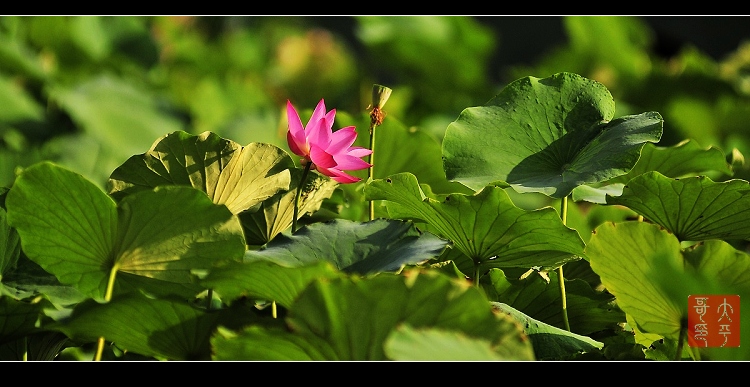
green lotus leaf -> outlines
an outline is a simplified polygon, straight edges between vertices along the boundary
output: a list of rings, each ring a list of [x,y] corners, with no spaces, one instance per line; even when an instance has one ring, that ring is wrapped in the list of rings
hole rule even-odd
[[[641,331],[658,334],[671,339],[678,339],[682,319],[685,315],[687,295],[684,299],[674,299],[664,294],[659,285],[649,278],[650,272],[662,262],[675,267],[684,267],[679,241],[671,234],[654,224],[630,221],[619,223],[605,223],[596,228],[586,248],[586,253],[592,268],[600,277],[605,288],[616,297],[618,306],[626,313],[632,316]],[[673,281],[680,282],[676,277]]]
[[[465,281],[455,281],[435,271],[422,272],[415,269],[398,276],[386,273],[370,277],[346,277],[313,281],[297,298],[286,316],[287,325],[297,338],[288,333],[264,329],[265,333],[242,337],[243,343],[234,347],[243,349],[242,353],[232,352],[239,358],[246,360],[263,360],[269,357],[253,348],[263,348],[281,358],[280,352],[288,351],[287,358],[317,358],[324,356],[326,360],[378,361],[389,360],[384,346],[393,331],[405,324],[418,330],[431,328],[458,333],[470,338],[487,342],[506,358],[517,360],[534,360],[531,345],[511,318],[493,313],[487,299],[478,288],[470,286]],[[304,338],[309,344],[299,344],[299,337]],[[318,349],[316,354],[312,354],[311,345]],[[217,357],[228,358],[218,352]],[[502,347],[510,349],[504,352]],[[302,349],[306,354],[300,355]]]
[[[657,225],[643,222],[604,223],[597,228],[586,249],[592,268],[599,274],[604,285],[616,298],[618,306],[626,313],[634,326],[640,332],[657,335],[678,342],[680,329],[687,320],[689,295],[706,294],[739,294],[744,307],[746,298],[750,298],[750,255],[733,247],[723,240],[708,240],[684,250],[680,250],[680,242],[674,235]],[[709,349],[708,353],[715,359],[728,359],[735,360],[746,359],[749,353],[746,344],[750,339],[742,336],[740,348],[725,348]],[[742,329],[749,325],[742,321]]]
[[[205,132],[198,135],[192,135],[182,131],[175,131],[156,140],[148,152],[130,157],[126,162],[113,171],[108,182],[108,192],[117,200],[131,193],[164,185],[187,185],[203,191],[217,204],[224,204],[235,214],[250,209],[282,190],[288,190],[290,183],[289,169],[294,167],[293,161],[285,151],[271,144],[253,143],[243,147],[233,141],[224,139],[211,132]]]
[[[703,148],[695,141],[688,139],[669,147],[660,147],[651,143],[646,143],[641,152],[641,157],[631,171],[624,175],[613,179],[619,182],[626,183],[634,177],[650,171],[655,171],[672,178],[678,178],[697,175],[703,175],[710,172],[718,172],[727,176],[733,176],[733,171],[722,150],[715,146]]]
[[[0,344],[7,343],[23,337],[34,332],[38,331],[37,325],[42,314],[44,307],[47,307],[46,303],[34,303],[26,301],[16,300],[10,297],[0,297],[0,328]]]
[[[327,222],[311,224],[300,229],[292,236],[280,235],[261,250],[248,250],[245,254],[245,261],[262,259],[285,265],[296,266],[319,261],[329,262],[340,270],[351,273],[367,274],[388,271],[396,271],[408,264],[416,264],[439,256],[447,244],[447,242],[429,233],[423,233],[416,229],[411,222],[387,219],[378,219],[364,223],[340,219],[335,219]]]
[[[721,150],[714,146],[703,148],[693,140],[688,139],[669,147],[659,147],[652,143],[647,143],[643,146],[639,160],[629,172],[603,183],[601,187],[579,186],[573,190],[572,195],[574,202],[583,200],[594,203],[607,204],[606,195],[615,196],[620,196],[626,183],[633,178],[650,171],[657,171],[666,176],[673,178],[701,175],[713,172],[729,176],[733,175],[734,171]]]
[[[231,262],[220,267],[214,268],[200,282],[204,287],[212,289],[219,294],[223,302],[230,303],[234,300],[241,297],[264,300],[272,300],[282,306],[288,308],[305,287],[315,279],[324,278],[332,278],[342,275],[329,261],[320,261],[309,264],[288,266],[265,260],[253,260],[246,262]]]
[[[684,252],[685,259],[697,273],[706,278],[710,278],[715,282],[719,289],[727,290],[727,286],[741,294],[750,296],[750,255],[743,251],[738,250],[728,243],[717,240],[709,240],[690,249]],[[709,281],[700,281],[705,284]]]
[[[493,347],[489,340],[473,338],[462,332],[439,329],[430,327],[417,329],[405,324],[395,328],[384,344],[385,351],[389,359],[400,361],[492,361],[515,360],[535,360],[533,356],[523,359],[519,359],[517,353],[524,353],[523,344],[516,342],[510,344],[516,344],[516,348],[511,348],[507,345]]]
[[[194,286],[193,270],[206,270],[222,262],[240,260],[245,250],[245,245],[239,220],[223,206],[213,203],[200,191],[189,187],[173,186],[162,186],[150,191],[143,191],[123,199],[118,205],[118,234],[113,254],[118,272],[117,284],[132,283],[133,287],[151,289],[159,287],[159,282]]]
[[[498,282],[502,287],[498,289],[497,300],[540,322],[563,329],[565,326],[562,313],[562,304],[558,272],[552,271],[545,274],[546,278],[538,273],[533,273],[522,279],[513,279],[497,278],[500,274],[490,275],[494,288]],[[566,312],[571,332],[581,335],[588,335],[597,332],[615,328],[617,324],[625,322],[625,314],[612,305],[614,298],[611,294],[603,292],[597,292],[583,280],[565,278]],[[565,274],[569,277],[568,265],[565,265]],[[575,262],[587,262],[583,260]]]
[[[311,361],[315,360],[320,361],[335,359],[336,355],[330,344],[321,339],[309,336],[303,337],[285,329],[254,326],[249,326],[240,332],[235,332],[219,327],[218,333],[211,338],[211,342],[213,350],[212,359],[219,361]]]
[[[536,359],[541,360],[559,360],[568,358],[576,354],[588,352],[603,348],[603,344],[586,336],[573,333],[567,331],[534,319],[512,307],[504,303],[496,302],[492,302],[491,305],[495,309],[514,318],[523,327],[524,331],[529,338],[533,346]]]
[[[572,200],[577,202],[579,201],[583,201],[600,204],[606,204],[606,195],[617,196],[621,195],[624,185],[623,183],[606,183],[601,186],[582,185],[577,187],[572,191],[571,196]]]
[[[556,210],[550,207],[529,211],[516,207],[506,192],[502,188],[488,186],[475,195],[449,194],[442,202],[425,196],[413,174],[401,173],[385,178],[372,181],[365,186],[365,197],[369,200],[388,200],[388,210],[391,217],[405,219],[411,219],[429,224],[431,230],[435,230],[439,237],[448,239],[464,254],[472,259],[481,271],[494,267],[558,267],[566,262],[579,259],[583,254],[584,243],[576,231],[565,226]]]
[[[270,198],[263,201],[257,210],[240,212],[239,216],[242,223],[248,245],[264,245],[291,226],[294,215],[294,210],[296,191],[302,176],[303,170],[296,168],[291,170],[291,184],[288,191],[280,191]],[[309,173],[306,179],[305,186],[300,196],[298,219],[307,214],[311,214],[319,210],[324,201],[332,196],[339,184],[328,177],[315,173]]]
[[[684,261],[683,266],[676,266],[665,260],[656,260],[648,278],[659,287],[665,296],[675,300],[686,300],[688,295],[707,294],[737,294],[743,297],[750,296],[750,255],[743,251],[738,250],[728,243],[724,241],[713,239],[696,244],[682,250]],[[687,305],[684,305],[685,313],[687,313]]]
[[[120,349],[146,356],[158,357],[174,360],[209,360],[210,348],[210,336],[214,331],[221,315],[217,313],[209,313],[184,303],[147,297],[139,292],[133,292],[116,296],[106,303],[100,303],[89,300],[77,305],[69,319],[49,325],[49,329],[54,329],[64,333],[73,340],[83,342],[96,342],[101,336],[114,343]]]
[[[654,171],[642,174],[632,179],[624,189],[622,195],[617,197],[607,196],[607,203],[626,206],[651,221],[658,224],[672,232],[682,241],[697,241],[711,239],[750,239],[750,183],[744,180],[736,179],[723,182],[714,182],[706,176],[690,177],[678,179],[666,177],[660,173]]]
[[[7,213],[4,208],[0,208],[0,282],[2,282],[4,276],[12,269],[16,268],[20,253],[20,240],[17,231],[8,225],[7,218]]]
[[[519,192],[539,192],[555,198],[565,197],[576,187],[605,181],[628,172],[638,160],[642,146],[647,142],[657,142],[661,139],[663,119],[657,112],[650,112],[613,119],[614,103],[611,95],[604,85],[572,73],[559,73],[547,78],[525,77],[512,82],[484,106],[467,108],[447,128],[443,142],[443,161],[446,177],[452,181],[458,181],[475,190],[496,182],[506,182]]]
[[[245,246],[239,219],[224,206],[216,205],[202,192],[191,187],[175,186],[160,187],[128,196],[117,204],[98,187],[80,175],[49,162],[41,162],[26,169],[20,174],[7,196],[8,221],[19,233],[23,250],[28,257],[57,278],[63,284],[72,286],[90,297],[103,299],[112,268],[117,270],[116,290],[122,286],[144,287],[155,292],[174,292],[193,296],[198,289],[191,271],[208,268],[220,261],[241,259]]]
[[[20,255],[15,268],[5,272],[0,283],[0,296],[8,296],[18,300],[31,299],[37,296],[42,295],[55,306],[56,313],[65,313],[66,308],[88,298],[75,288],[68,285],[62,285],[56,277],[43,269],[37,264],[24,255]]]
[[[727,242],[713,239],[705,241],[686,250],[683,254],[688,264],[685,271],[685,275],[680,275],[680,268],[668,267],[659,267],[654,270],[651,277],[654,282],[660,285],[665,293],[676,299],[684,298],[685,294],[718,294],[740,295],[740,310],[746,310],[750,309],[750,255],[744,251],[738,250]],[[702,356],[711,360],[743,361],[750,358],[750,335],[740,335],[740,346],[731,348],[723,347],[706,348]],[[740,333],[750,331],[750,322],[743,318],[739,320]],[[681,278],[678,283],[673,282],[675,277]]]

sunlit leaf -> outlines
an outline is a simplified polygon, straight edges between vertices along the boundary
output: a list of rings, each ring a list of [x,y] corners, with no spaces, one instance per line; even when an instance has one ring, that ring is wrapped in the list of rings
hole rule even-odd
[[[220,328],[218,332],[211,340],[213,350],[212,359],[220,361],[302,361],[325,360],[338,360],[330,344],[320,339],[308,336],[302,336],[286,330],[254,326],[250,326],[240,332],[234,332]]]
[[[679,330],[687,320],[688,295],[707,294],[739,294],[742,300],[750,296],[750,256],[744,252],[736,250],[726,242],[718,240],[709,240],[683,251],[677,238],[657,225],[641,222],[625,222],[621,223],[606,223],[597,228],[595,233],[586,249],[593,269],[601,276],[602,282],[615,297],[620,308],[629,315],[628,320],[637,330],[646,334],[659,335],[671,341],[679,341]],[[707,352],[719,359],[747,359],[747,349],[737,348],[723,348],[719,350]],[[744,335],[741,347],[746,348]]]
[[[606,204],[606,195],[617,196],[621,195],[624,185],[623,183],[614,183],[610,184],[606,184],[600,187],[596,187],[589,185],[581,185],[572,190],[571,196],[572,200],[577,202],[579,201],[583,201],[600,204]]]
[[[290,169],[291,175],[291,183],[288,190],[279,192],[262,202],[257,210],[244,211],[239,214],[243,227],[248,245],[264,245],[291,226],[294,215],[294,210],[296,191],[299,185],[303,171],[299,168]],[[300,195],[298,218],[302,218],[304,215],[314,213],[320,209],[323,202],[332,196],[336,188],[340,186],[337,182],[323,175],[310,173],[306,179],[305,186]]]
[[[25,169],[9,192],[6,201],[9,223],[18,230],[24,252],[44,269],[55,275],[62,284],[71,285],[90,297],[99,298],[103,297],[111,269],[116,266],[120,274],[115,285],[147,286],[153,291],[182,291],[192,295],[196,290],[191,270],[210,267],[216,262],[241,258],[245,245],[239,220],[224,207],[215,204],[201,191],[188,187],[161,187],[125,197],[118,205],[98,187],[80,175],[49,162],[42,162]]]
[[[130,193],[163,185],[186,185],[204,191],[216,204],[224,204],[235,214],[250,209],[278,192],[289,188],[290,176],[288,169],[294,167],[294,163],[287,153],[274,145],[259,143],[251,143],[244,147],[230,140],[224,139],[209,131],[196,136],[182,131],[176,131],[156,140],[148,152],[133,156],[113,172],[108,183],[109,193],[118,199]]]
[[[656,171],[668,177],[677,178],[715,173],[719,173],[723,175],[732,176],[734,172],[722,151],[714,146],[703,148],[696,142],[688,139],[669,147],[659,147],[652,143],[645,143],[641,151],[641,156],[633,168],[627,173],[603,183],[602,187],[580,186],[574,189],[572,193],[573,200],[578,201],[583,200],[594,203],[606,204],[606,195],[615,196],[621,196],[624,184],[633,178],[650,171]]]
[[[531,357],[527,359],[520,359],[513,355],[513,350],[503,346],[498,346],[494,348],[489,340],[473,338],[462,332],[445,330],[433,328],[426,328],[416,329],[404,324],[396,328],[388,338],[384,345],[388,358],[398,361],[489,361],[512,360],[536,360]],[[510,351],[511,357],[507,358],[498,352],[498,350]],[[523,350],[523,348],[517,348],[514,350]]]
[[[342,275],[339,271],[335,270],[329,261],[320,261],[309,264],[283,265],[270,261],[258,259],[245,262],[232,262],[217,268],[213,268],[207,276],[200,281],[202,285],[217,292],[225,303],[229,303],[240,297],[245,297],[263,300],[272,300],[281,306],[289,308],[301,291],[315,279],[332,278]]]
[[[365,195],[368,200],[389,200],[388,209],[393,218],[412,219],[429,224],[442,237],[450,240],[463,253],[484,269],[495,267],[555,267],[582,256],[584,244],[577,232],[564,225],[555,209],[549,207],[533,211],[526,211],[515,206],[502,188],[488,186],[476,195],[450,194],[441,202],[424,195],[413,174],[401,173],[382,180],[375,180],[365,185]]]
[[[673,339],[678,339],[682,319],[685,315],[687,295],[679,301],[669,297],[648,277],[660,259],[676,267],[683,267],[679,241],[671,234],[663,230],[659,226],[643,222],[624,222],[622,223],[606,223],[597,227],[586,248],[586,254],[591,264],[591,268],[599,275],[605,288],[616,297],[618,306],[626,313],[632,316],[640,329],[645,332],[658,334]]]
[[[191,271],[208,269],[220,262],[239,260],[244,252],[244,241],[238,219],[224,207],[211,202],[202,192],[188,187],[165,186],[125,197],[118,205],[118,231],[115,248],[112,252],[118,271],[118,283],[133,281],[140,284],[145,278],[178,284],[190,284],[194,281]],[[154,283],[151,288],[159,286]],[[139,284],[134,287],[146,286]]]
[[[657,171],[668,177],[679,178],[694,175],[701,175],[711,172],[719,172],[726,176],[731,176],[733,172],[731,165],[727,163],[725,154],[717,146],[702,147],[695,141],[688,139],[669,147],[661,147],[651,143],[646,143],[641,152],[641,157],[631,171],[615,180],[626,183],[634,177],[650,171]]]
[[[740,296],[740,310],[750,306],[750,255],[743,251],[737,250],[731,245],[724,241],[713,239],[691,246],[683,251],[684,267],[665,260],[655,260],[650,270],[647,274],[647,279],[658,287],[664,296],[682,306],[685,320],[689,305],[687,301],[689,295],[702,295],[707,294],[720,295],[724,294]],[[740,347],[730,348],[708,348],[696,347],[694,351],[700,350],[699,358],[711,360],[740,360],[747,359],[750,354],[748,347],[750,338],[743,335],[740,338]],[[750,329],[750,324],[740,319],[740,331]],[[689,326],[684,326],[687,331]],[[676,337],[671,339],[676,342]],[[693,352],[690,356],[696,356]]]
[[[685,261],[689,264],[686,271],[686,275],[681,276],[678,284],[673,283],[673,278],[679,275],[679,268],[657,267],[650,278],[662,288],[665,293],[677,299],[685,294],[729,294],[740,295],[740,310],[750,310],[750,256],[747,252],[738,250],[728,243],[720,240],[709,240],[688,249],[684,252]],[[740,335],[740,347],[730,348],[705,348],[711,360],[746,360],[750,358],[750,335]],[[740,333],[750,331],[750,322],[743,318],[739,322]]]
[[[607,198],[608,204],[617,204],[626,206],[650,220],[666,228],[683,241],[696,241],[710,239],[746,239],[750,237],[750,185],[747,181],[738,179],[722,182],[713,182],[710,178],[703,176],[676,179],[668,178],[658,172],[648,172],[633,178],[624,189],[621,196]]]
[[[448,179],[458,181],[476,190],[498,181],[506,182],[519,192],[540,192],[555,198],[565,197],[580,185],[598,183],[626,173],[635,165],[644,143],[660,141],[663,121],[658,112],[650,112],[613,119],[614,103],[611,95],[604,85],[571,73],[559,73],[547,78],[524,77],[511,83],[484,106],[468,108],[447,128],[443,142],[444,168]]]

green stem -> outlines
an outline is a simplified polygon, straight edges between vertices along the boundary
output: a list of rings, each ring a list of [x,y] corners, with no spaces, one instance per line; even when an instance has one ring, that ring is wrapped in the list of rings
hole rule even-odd
[[[479,274],[480,276],[479,269],[480,265],[476,263],[475,262],[474,269],[474,276],[473,278],[474,282],[474,286],[478,288],[479,286]]]
[[[212,303],[213,291],[212,289],[208,289],[207,294],[207,306],[206,304],[207,310],[211,310],[212,308]]]
[[[558,269],[558,277],[561,296],[561,300],[562,314],[564,326],[567,331],[570,331],[570,326],[567,313],[567,304],[565,287],[563,269],[562,264]],[[565,226],[567,223],[568,197],[566,196],[562,198],[560,215],[563,223]]]
[[[675,356],[674,360],[676,361],[680,361],[682,357],[683,347],[687,334],[687,328],[685,324],[681,324],[680,332]]]
[[[111,269],[105,294],[104,298],[105,302],[109,302],[112,297],[115,280],[117,272],[119,269],[119,264],[115,263]],[[105,342],[105,337],[99,337],[97,345],[97,350],[95,354],[94,361],[100,361],[103,353]]]
[[[301,195],[302,190],[304,187],[306,179],[312,166],[312,162],[308,160],[305,166],[304,171],[296,193],[295,197],[293,218],[292,223],[292,233],[295,233],[297,230],[297,224],[299,209],[299,203]]]
[[[378,126],[374,123],[371,123],[370,130],[370,144],[369,142],[371,153],[369,156],[368,162],[370,163],[370,167],[368,169],[368,181],[370,181],[374,178],[373,174],[375,138],[375,128]],[[374,220],[374,201],[370,200],[368,204],[369,212],[369,220]]]
[[[297,231],[297,223],[299,211],[301,193],[306,181],[306,179],[313,164],[309,159],[305,165],[303,174],[296,192],[294,204],[293,218],[292,223],[292,235]],[[272,317],[277,319],[277,309],[276,302],[272,300]]]

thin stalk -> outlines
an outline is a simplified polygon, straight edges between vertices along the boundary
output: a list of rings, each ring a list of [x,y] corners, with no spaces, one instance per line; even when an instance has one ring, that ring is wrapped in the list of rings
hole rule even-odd
[[[683,347],[687,334],[687,328],[685,324],[681,324],[680,332],[675,356],[674,360],[676,361],[680,361],[682,357]]]
[[[375,143],[375,129],[377,126],[375,120],[371,120],[370,131],[370,138],[369,147],[372,152],[369,156],[368,162],[370,163],[370,167],[368,169],[368,181],[371,181],[373,178],[374,153]],[[374,220],[374,201],[370,200],[368,203],[369,213],[369,219],[370,221]]]
[[[479,267],[480,265],[475,263],[474,268],[474,278],[473,276],[474,282],[474,286],[478,288],[479,286],[479,275],[480,275],[479,271]]]
[[[297,222],[299,210],[300,199],[302,190],[304,187],[306,179],[312,166],[312,161],[306,160],[304,171],[296,193],[295,197],[293,217],[292,224],[292,233],[295,233],[297,230]]]
[[[212,308],[212,303],[213,291],[212,289],[208,289],[207,294],[207,304],[206,306],[207,310],[211,310]]]
[[[111,269],[109,278],[104,298],[105,302],[109,302],[111,300],[116,276],[117,272],[119,269],[119,264],[115,263]],[[105,342],[105,337],[99,337],[97,345],[97,350],[94,357],[94,361],[100,361],[103,353]]]
[[[561,298],[562,315],[565,329],[570,332],[570,326],[567,313],[567,304],[565,287],[563,269],[563,264],[558,269],[558,275]],[[567,215],[568,205],[567,196],[562,198],[560,215],[564,225],[567,225]]]
[[[313,164],[310,160],[305,160],[304,171],[299,184],[297,188],[293,210],[292,231],[293,235],[297,230],[297,223],[299,211],[300,203],[301,192],[305,185],[306,180],[310,170]],[[272,316],[274,319],[277,318],[277,306],[275,301],[272,301]]]
[[[371,152],[369,156],[368,181],[372,181],[374,177],[373,169],[375,149],[375,128],[380,125],[381,125],[385,117],[385,113],[382,109],[392,93],[391,89],[385,86],[377,84],[374,84],[372,90],[372,109],[370,112],[370,128],[369,132],[370,136],[370,143],[369,143]],[[369,210],[369,219],[370,221],[374,220],[374,201],[370,200],[368,204]]]

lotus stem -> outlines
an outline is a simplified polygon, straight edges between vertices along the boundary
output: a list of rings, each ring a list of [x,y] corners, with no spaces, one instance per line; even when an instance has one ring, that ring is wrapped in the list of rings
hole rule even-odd
[[[687,329],[686,324],[681,324],[680,331],[674,360],[676,361],[680,361],[682,357],[683,347],[685,339],[687,335]]]
[[[208,288],[207,294],[207,304],[206,306],[207,310],[211,310],[212,308],[212,307],[213,290]]]
[[[372,109],[370,113],[369,147],[372,152],[369,156],[368,161],[370,165],[368,169],[368,181],[372,181],[374,177],[373,171],[375,148],[375,128],[380,125],[381,125],[385,117],[385,113],[382,109],[393,91],[389,88],[381,85],[375,84],[372,90]],[[370,200],[368,204],[370,221],[374,220],[374,201]]]
[[[110,271],[110,274],[105,292],[104,298],[105,302],[109,302],[111,300],[113,292],[114,284],[117,272],[119,269],[119,264],[115,263]],[[94,357],[94,361],[100,361],[102,357],[103,352],[105,343],[105,337],[99,337],[97,344],[97,350]]]
[[[312,167],[313,163],[311,161],[303,159],[304,166],[304,170],[298,186],[296,192],[293,210],[292,229],[292,235],[297,231],[297,223],[299,211],[300,203],[301,192],[304,187],[309,172]],[[272,316],[274,319],[277,318],[277,306],[275,301],[272,301]]]
[[[571,331],[567,313],[567,306],[566,293],[564,279],[563,268],[564,264],[558,268],[558,276],[561,298],[562,315],[563,319],[564,327],[567,331]],[[561,199],[561,209],[560,214],[563,224],[567,226],[567,221],[568,199],[567,195]]]
[[[292,222],[292,233],[295,233],[297,230],[297,223],[299,211],[301,193],[306,181],[306,179],[313,164],[307,160],[303,160],[306,161],[304,167],[304,171],[299,184],[297,190],[295,197],[293,217]]]
[[[374,150],[375,142],[374,143],[375,136],[375,129],[376,125],[371,124],[370,129],[370,148],[373,152],[369,156],[368,162],[370,163],[370,167],[368,169],[368,181],[372,181],[373,175]],[[368,203],[368,212],[370,221],[374,220],[374,201],[370,200]]]

